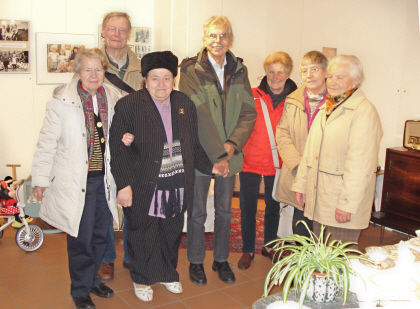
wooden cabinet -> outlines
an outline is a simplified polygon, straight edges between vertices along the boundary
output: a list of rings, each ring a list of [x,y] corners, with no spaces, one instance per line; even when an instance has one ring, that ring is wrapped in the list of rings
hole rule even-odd
[[[386,151],[386,158],[381,208],[381,211],[372,213],[372,221],[381,225],[389,227],[409,234],[415,236],[415,230],[420,229],[420,152],[399,147],[397,148],[388,148]]]

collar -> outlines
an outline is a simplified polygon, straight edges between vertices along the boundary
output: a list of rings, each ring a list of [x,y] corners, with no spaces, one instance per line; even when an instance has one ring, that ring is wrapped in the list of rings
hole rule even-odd
[[[224,57],[222,67],[220,67],[218,63],[212,58],[210,54],[207,53],[208,57],[208,59],[211,64],[215,70],[220,70],[218,71],[224,70],[225,65],[227,64],[226,55]]]
[[[119,59],[118,60],[106,51],[106,47],[105,50],[109,60],[113,62],[113,63],[118,65],[118,68],[120,68],[126,64],[127,60],[127,56],[128,54],[126,50],[123,51],[125,52],[123,57]]]

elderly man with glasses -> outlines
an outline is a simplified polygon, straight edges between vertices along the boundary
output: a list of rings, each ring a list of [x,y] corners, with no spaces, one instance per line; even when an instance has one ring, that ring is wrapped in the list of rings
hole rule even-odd
[[[203,26],[203,38],[204,46],[196,57],[184,59],[180,66],[181,70],[179,86],[180,91],[186,93],[196,105],[198,117],[199,136],[200,142],[213,164],[216,163],[228,165],[230,171],[227,178],[215,177],[214,199],[215,213],[214,258],[212,269],[217,272],[220,280],[226,283],[235,283],[235,276],[228,263],[231,210],[231,203],[233,195],[235,175],[242,170],[243,160],[242,149],[251,134],[256,118],[256,112],[247,70],[241,58],[237,58],[230,50],[234,38],[231,24],[227,18],[222,16],[213,16],[206,21]],[[188,259],[190,263],[189,272],[191,281],[198,285],[205,285],[207,281],[203,265],[205,254],[205,231],[204,224],[207,216],[206,207],[207,195],[210,183],[211,177],[196,171],[193,208],[192,215],[188,219],[187,227]]]
[[[105,83],[111,84],[117,88],[123,96],[142,88],[143,78],[141,72],[141,66],[140,61],[132,50],[126,45],[131,31],[131,23],[129,15],[123,12],[111,12],[104,15],[102,26],[102,33],[105,43],[101,50],[106,56],[108,60],[108,68],[105,74]],[[109,281],[113,279],[114,275],[114,262],[116,258],[116,251],[114,241],[114,236],[113,225],[111,221],[111,224],[107,239],[108,245],[100,266],[98,274],[99,278],[105,281]],[[124,217],[124,256],[123,267],[130,269],[130,263],[126,245],[126,240],[125,231],[128,223]]]

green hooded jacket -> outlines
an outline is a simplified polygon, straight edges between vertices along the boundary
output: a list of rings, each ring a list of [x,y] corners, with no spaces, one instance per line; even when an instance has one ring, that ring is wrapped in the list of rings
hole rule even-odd
[[[190,97],[196,106],[198,118],[198,130],[200,142],[213,164],[226,159],[228,155],[224,148],[224,143],[228,143],[236,149],[229,161],[229,168],[230,172],[228,176],[232,176],[241,171],[243,164],[243,156],[242,149],[251,134],[257,117],[251,88],[248,77],[248,71],[241,58],[236,58],[231,51],[227,51],[224,78],[224,87],[222,88],[214,70],[208,59],[207,49],[203,47],[196,57],[184,59],[180,65],[181,69],[179,85],[179,89]],[[197,171],[195,175],[204,175]]]

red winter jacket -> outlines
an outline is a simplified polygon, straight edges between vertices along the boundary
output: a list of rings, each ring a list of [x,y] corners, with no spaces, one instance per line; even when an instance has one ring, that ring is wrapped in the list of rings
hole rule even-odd
[[[273,161],[272,153],[264,116],[260,101],[260,97],[266,103],[270,118],[274,136],[275,137],[276,127],[280,120],[283,112],[284,100],[283,100],[274,111],[271,97],[261,89],[266,89],[266,78],[265,76],[259,87],[253,88],[253,93],[257,114],[257,118],[252,133],[243,149],[244,155],[243,172],[250,172],[265,176],[272,176],[276,173]],[[291,80],[289,79],[285,82],[289,84],[290,92],[293,92],[296,88],[296,84]],[[282,161],[279,155],[280,168],[282,165]]]

